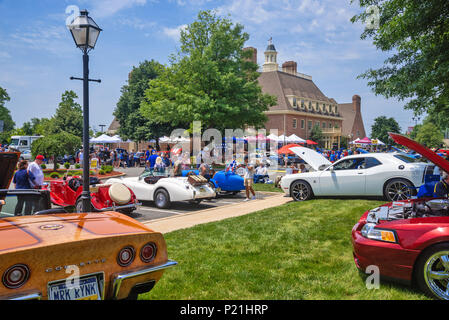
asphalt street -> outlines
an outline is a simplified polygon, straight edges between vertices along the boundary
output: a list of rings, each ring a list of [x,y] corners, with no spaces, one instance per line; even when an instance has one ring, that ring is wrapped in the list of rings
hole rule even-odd
[[[187,202],[178,202],[172,203],[171,207],[167,209],[159,209],[151,202],[142,202],[142,206],[139,206],[137,210],[133,212],[130,216],[138,221],[145,222],[173,216],[186,214],[227,205],[242,203],[247,198],[244,191],[236,195],[226,194],[220,195],[215,199],[202,201],[200,204],[191,204]],[[134,177],[140,175],[144,168],[121,168],[115,170],[126,173],[126,177]],[[256,199],[263,199],[272,194],[269,193],[258,192],[256,194]],[[270,172],[270,177],[274,178],[275,172]]]

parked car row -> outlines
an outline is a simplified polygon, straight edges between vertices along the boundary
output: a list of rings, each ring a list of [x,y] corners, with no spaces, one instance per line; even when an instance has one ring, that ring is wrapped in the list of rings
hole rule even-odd
[[[0,299],[46,299],[55,300],[78,299],[135,299],[139,293],[149,292],[161,277],[164,270],[177,264],[167,258],[166,245],[163,236],[125,215],[135,210],[139,201],[153,201],[158,208],[168,208],[173,201],[186,201],[197,204],[206,199],[212,199],[219,193],[237,193],[244,189],[243,178],[232,170],[217,171],[208,181],[195,170],[183,171],[183,177],[170,177],[164,173],[146,170],[137,178],[113,178],[103,183],[91,178],[92,212],[84,215],[81,202],[82,182],[79,176],[52,181],[45,190],[7,190],[20,153],[1,153],[0,158],[0,230],[0,250],[2,282],[0,286]],[[368,153],[345,157],[333,163],[311,149],[296,147],[289,149],[313,168],[313,172],[285,175],[279,183],[282,190],[296,201],[305,201],[317,197],[353,197],[372,196],[385,198],[389,203],[365,212],[352,230],[354,264],[364,273],[371,266],[378,266],[381,276],[407,283],[416,283],[425,292],[435,298],[449,300],[449,199],[431,197],[414,199],[427,181],[435,181],[437,167],[449,173],[449,162],[437,154],[404,136],[390,134],[395,141],[420,154],[419,160],[402,153]],[[70,268],[73,264],[82,270],[79,287],[72,288],[65,280],[62,270]],[[67,213],[69,207],[75,207],[75,213]],[[50,204],[57,204],[60,208],[52,208]]]

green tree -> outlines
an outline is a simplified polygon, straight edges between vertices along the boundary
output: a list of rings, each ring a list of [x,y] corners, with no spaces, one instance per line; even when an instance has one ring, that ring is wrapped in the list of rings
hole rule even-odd
[[[150,87],[146,90],[145,99],[142,103],[141,114],[151,122],[161,124],[170,124],[176,127],[190,128],[193,121],[201,121],[204,128],[214,128],[221,130],[228,128],[242,128],[246,126],[262,127],[267,119],[264,113],[271,106],[276,105],[276,98],[267,94],[263,94],[257,80],[259,76],[257,70],[258,66],[249,60],[253,52],[243,50],[245,42],[249,39],[249,35],[243,31],[243,26],[239,24],[234,24],[231,20],[217,17],[215,13],[210,11],[201,11],[196,20],[182,31],[180,39],[181,45],[179,52],[171,57],[170,66],[156,79],[150,82]]]
[[[397,122],[394,118],[388,118],[385,116],[380,116],[375,119],[371,129],[371,138],[380,140],[385,143],[394,143],[391,139],[388,134],[388,132],[399,133],[401,132],[401,128]]]
[[[66,154],[75,154],[76,150],[81,146],[81,138],[72,134],[63,131],[56,134],[51,134],[37,140],[32,143],[31,151],[34,158],[39,154],[43,155],[47,158],[53,157],[54,161],[54,165],[56,163],[55,159],[59,156],[63,156]]]
[[[375,46],[380,50],[392,53],[390,57],[384,62],[384,66],[378,69],[370,69],[360,76],[369,80],[368,85],[372,87],[373,91],[388,98],[395,97],[401,100],[408,100],[405,108],[414,110],[417,115],[426,112],[437,114],[442,113],[442,118],[449,119],[449,0],[383,0],[358,0],[363,11],[372,5],[378,6],[380,14],[379,29],[367,27],[361,35],[361,39],[372,38]],[[352,21],[365,22],[367,17],[372,17],[371,13],[364,12],[353,17]]]
[[[120,124],[118,134],[124,139],[130,139],[134,141],[147,141],[165,135],[169,134],[171,130],[171,126],[165,124],[163,125],[146,120],[140,112],[140,106],[145,96],[145,90],[149,88],[150,81],[158,77],[163,72],[164,66],[154,60],[148,61],[146,60],[137,67],[133,67],[129,75],[128,84],[123,86],[121,90],[122,94],[117,104],[114,115]]]
[[[10,98],[6,90],[1,87],[0,88],[0,120],[3,124],[3,129],[0,133],[0,143],[5,143],[9,141],[10,136],[9,132],[14,129],[15,124],[11,117],[10,110],[5,107],[5,103],[10,100]]]
[[[316,142],[321,146],[323,145],[323,141],[324,137],[323,132],[319,125],[315,125],[312,129],[309,137],[312,141]]]
[[[63,132],[69,133],[78,137],[83,137],[83,114],[82,107],[74,100],[79,97],[72,90],[63,92],[61,100],[54,116],[52,117],[51,122],[47,123],[49,126],[48,130],[49,134],[55,134]]]
[[[416,140],[416,137],[419,130],[422,125],[420,124],[418,124],[414,126],[412,131],[410,132],[409,136],[412,140]]]
[[[418,128],[416,136],[416,140],[417,142],[426,146],[430,148],[436,148],[440,147],[443,141],[444,136],[442,132],[430,121],[425,121],[423,125],[422,125]]]
[[[24,123],[21,129],[24,131],[25,135],[43,135],[45,131],[46,130],[50,127],[48,122],[45,122],[49,120],[50,119],[42,118],[32,118],[31,120]]]

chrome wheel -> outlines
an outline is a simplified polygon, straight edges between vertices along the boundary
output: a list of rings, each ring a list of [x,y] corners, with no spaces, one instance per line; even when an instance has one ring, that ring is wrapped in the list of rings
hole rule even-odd
[[[75,209],[76,213],[82,213],[83,211],[83,202],[80,200],[79,199],[76,203],[76,205]]]
[[[412,197],[410,186],[408,183],[403,180],[394,180],[387,185],[386,190],[386,198],[390,201],[397,201],[406,200]]]
[[[154,200],[157,207],[160,208],[166,208],[169,206],[170,202],[168,193],[164,190],[159,190],[155,195],[155,196]]]
[[[436,296],[440,299],[449,300],[449,251],[439,251],[434,254],[428,258],[424,265],[424,276],[425,282],[429,290]]]
[[[304,201],[310,199],[312,195],[312,192],[310,187],[307,183],[303,182],[295,182],[292,186],[291,190],[291,194],[292,198],[296,201]]]

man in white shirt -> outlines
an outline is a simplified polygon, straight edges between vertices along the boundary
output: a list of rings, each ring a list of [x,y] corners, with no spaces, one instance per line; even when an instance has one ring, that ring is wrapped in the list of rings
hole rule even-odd
[[[44,174],[42,170],[41,165],[43,162],[44,158],[42,155],[38,155],[35,159],[35,161],[30,163],[28,167],[28,171],[32,173],[34,175],[35,179],[33,182],[36,189],[40,189],[42,186],[44,182]]]

